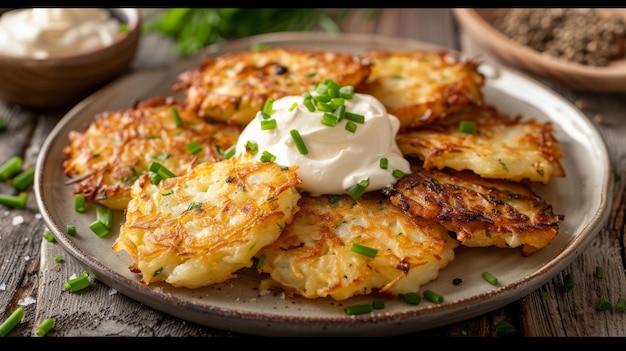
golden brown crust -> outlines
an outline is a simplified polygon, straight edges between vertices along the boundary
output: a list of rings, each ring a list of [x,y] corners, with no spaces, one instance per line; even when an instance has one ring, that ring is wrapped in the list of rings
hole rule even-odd
[[[417,157],[424,161],[424,169],[436,168],[441,169],[448,167],[459,171],[470,170],[485,178],[504,179],[515,181],[529,180],[533,182],[548,184],[552,177],[565,177],[565,171],[560,161],[565,155],[553,133],[553,125],[549,122],[541,122],[535,119],[523,119],[519,115],[513,119],[491,106],[468,106],[460,110],[450,113],[447,117],[403,133],[398,134],[396,140],[400,149],[405,157]],[[461,122],[474,122],[477,130],[473,133],[460,131]]]
[[[84,194],[88,201],[96,201],[113,209],[124,209],[130,198],[130,189],[133,183],[141,174],[146,173],[151,163],[155,161],[160,163],[177,175],[184,173],[191,164],[203,162],[213,162],[223,159],[218,149],[225,150],[235,144],[240,133],[240,128],[223,124],[210,124],[184,108],[180,102],[172,98],[157,97],[139,103],[134,107],[118,111],[99,113],[84,132],[74,131],[69,132],[70,144],[63,149],[66,159],[63,164],[64,173],[71,179],[66,183],[77,186],[76,193]],[[202,150],[194,155],[187,149],[187,144],[193,141],[200,143]],[[171,108],[176,109],[185,126],[177,127],[172,114]]]
[[[564,217],[553,213],[552,206],[534,192],[527,183],[484,179],[469,171],[458,172],[449,169],[441,170],[425,170],[419,162],[414,161],[411,168],[412,173],[406,175],[393,186],[385,188],[383,192],[391,198],[391,202],[412,215],[434,221],[454,232],[461,245],[472,247],[481,247],[494,246],[502,248],[513,248],[522,246],[522,253],[527,256],[547,246],[558,233],[559,226]]]
[[[400,129],[404,130],[433,122],[437,119],[442,118],[454,110],[470,105],[482,105],[484,101],[481,89],[484,84],[484,77],[477,70],[478,63],[471,61],[462,61],[454,54],[450,52],[433,50],[419,50],[403,52],[396,52],[381,50],[369,50],[365,55],[371,63],[370,73],[366,81],[356,89],[360,92],[370,94],[378,98],[385,106],[388,112],[398,117],[401,123]]]
[[[327,78],[331,78],[341,85],[358,85],[369,75],[369,63],[359,56],[341,52],[284,48],[280,47],[253,51],[240,51],[205,60],[202,65],[181,73],[173,91],[184,91],[189,108],[198,113],[201,117],[242,125],[246,125],[262,107],[268,96],[276,99],[289,95],[299,95],[312,89],[313,85]]]

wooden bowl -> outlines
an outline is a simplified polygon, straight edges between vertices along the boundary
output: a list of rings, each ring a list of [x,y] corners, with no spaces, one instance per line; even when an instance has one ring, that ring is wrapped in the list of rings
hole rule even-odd
[[[520,44],[509,38],[493,26],[497,13],[497,9],[491,8],[470,9],[462,8],[454,8],[453,14],[459,25],[471,38],[493,55],[512,65],[537,75],[563,84],[573,89],[582,91],[611,93],[626,92],[626,59],[615,60],[606,66],[590,66],[568,61],[541,53],[529,47]],[[626,9],[602,9],[601,14],[619,16],[626,19]]]
[[[116,39],[111,45],[101,48],[74,55],[59,56],[41,59],[17,57],[0,54],[0,99],[8,103],[12,103],[37,110],[51,109],[69,107],[78,102],[118,76],[128,70],[137,50],[141,31],[141,15],[139,9],[125,8],[110,8],[112,15],[122,22],[127,24],[127,32]]]

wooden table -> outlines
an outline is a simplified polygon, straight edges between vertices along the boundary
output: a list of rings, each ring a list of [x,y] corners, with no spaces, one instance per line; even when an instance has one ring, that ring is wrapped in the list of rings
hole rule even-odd
[[[496,336],[494,324],[503,319],[514,324],[520,336],[626,336],[626,314],[614,310],[601,312],[595,309],[596,296],[626,297],[624,234],[624,220],[626,216],[624,181],[626,177],[626,94],[598,94],[573,91],[563,86],[535,77],[572,102],[585,104],[580,108],[597,126],[608,147],[614,172],[623,179],[615,184],[610,218],[590,244],[571,264],[547,283],[523,298],[495,311],[450,325],[417,333],[413,336]],[[161,336],[198,336],[231,337],[245,335],[204,327],[160,312],[118,293],[96,280],[87,294],[70,294],[62,288],[69,276],[82,270],[78,262],[57,245],[44,241],[42,236],[47,227],[38,212],[33,191],[31,189],[27,209],[14,209],[0,205],[0,315],[2,320],[19,306],[25,309],[25,318],[8,336],[36,336],[34,327],[49,317],[54,317],[56,325],[48,337]],[[370,19],[357,12],[342,20],[341,27],[344,32],[376,33],[421,40],[472,54],[485,54],[458,29],[449,9],[386,9],[378,19]],[[34,165],[44,139],[67,110],[38,113],[0,102],[0,113],[5,121],[5,129],[0,132],[0,165],[14,155],[22,155],[26,166]],[[171,62],[179,57],[170,51],[171,41],[153,34],[143,36],[134,65],[134,70]],[[42,268],[42,264],[61,254],[65,260],[59,271]],[[567,272],[576,277],[576,290],[566,295],[562,289]],[[596,279],[592,273],[596,266],[604,266],[604,279]],[[13,189],[7,184],[0,184],[0,193],[10,193]],[[551,298],[543,298],[546,291]]]

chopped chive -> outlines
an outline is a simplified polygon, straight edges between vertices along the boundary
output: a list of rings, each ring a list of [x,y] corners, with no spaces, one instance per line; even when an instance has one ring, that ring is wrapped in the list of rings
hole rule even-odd
[[[76,237],[76,226],[74,225],[70,225],[68,224],[66,228],[67,232],[67,234],[74,237],[75,235]]]
[[[170,111],[171,113],[176,126],[176,127],[181,128],[183,127],[183,122],[179,114],[177,109],[174,107],[170,107]]]
[[[42,337],[46,335],[54,326],[55,322],[53,318],[47,318],[44,322],[36,327],[37,332],[37,336]]]
[[[308,110],[310,112],[315,112],[316,110],[315,106],[314,105],[311,100],[312,99],[305,99],[303,102],[305,106]]]
[[[15,326],[21,322],[24,316],[24,311],[22,307],[19,307],[0,325],[0,337],[4,337],[13,330]]]
[[[300,154],[304,155],[308,154],[308,150],[298,130],[294,129],[293,129],[289,131],[295,144]]]
[[[152,184],[157,185],[159,184],[162,179],[158,174],[153,172],[149,172],[149,177]]]
[[[82,194],[76,194],[74,198],[74,210],[79,213],[84,213],[86,210],[85,203],[86,205],[86,199],[84,195]]]
[[[48,230],[43,233],[43,238],[47,240],[49,242],[56,243],[56,240],[51,231]]]
[[[438,304],[445,302],[443,296],[431,290],[426,290],[423,292],[423,296],[430,301],[435,303]]]
[[[60,263],[64,261],[63,260],[62,256],[56,256],[54,260],[56,263]]]
[[[400,179],[404,177],[404,172],[398,169],[394,169],[392,172],[392,174],[395,178]]]
[[[355,133],[357,129],[357,125],[353,122],[352,121],[348,121],[346,124],[345,129],[352,133]]]
[[[354,96],[354,87],[351,85],[345,85],[347,86],[342,86],[339,90],[339,96],[343,97],[345,99],[352,99]]]
[[[610,310],[612,307],[611,302],[604,298],[600,298],[597,303],[596,306],[597,310],[601,311]]]
[[[246,148],[250,150],[251,154],[252,155],[256,155],[254,154],[258,153],[258,145],[256,142],[248,141],[247,141],[245,145]]]
[[[192,141],[186,145],[186,149],[192,154],[196,154],[203,150],[201,146],[196,140]]]
[[[21,169],[23,164],[23,159],[19,156],[13,156],[0,167],[0,181],[4,181],[11,178],[18,173]]]
[[[345,111],[345,101],[343,98],[339,97],[335,97],[330,100],[334,110],[338,117],[343,118],[343,114]],[[339,112],[339,114],[336,113],[338,113],[337,110],[341,109],[339,108],[343,108],[343,112]],[[340,115],[341,113],[341,117]]]
[[[294,110],[296,107],[297,109],[298,104],[299,103],[295,102],[290,106],[289,110],[290,112]]]
[[[329,113],[324,113],[321,120],[321,123],[328,126],[333,127],[337,125],[338,121],[338,117]]]
[[[89,227],[97,236],[101,237],[105,237],[109,232],[109,228],[103,223],[99,220],[95,221],[89,225]]]
[[[383,169],[387,169],[388,167],[388,159],[383,157],[383,158],[380,159],[379,164],[380,168]]]
[[[152,276],[155,277],[161,274],[163,270],[163,267],[161,267],[159,268],[153,272]]]
[[[263,120],[267,120],[271,118],[272,117],[268,114],[262,111],[259,112]]]
[[[569,273],[565,276],[564,281],[564,290],[567,292],[573,289],[574,285],[574,282],[572,273]]]
[[[472,121],[466,121],[464,120],[460,122],[459,127],[459,131],[463,133],[470,134],[474,134],[476,131],[476,123]]]
[[[603,277],[603,267],[601,266],[596,266],[595,273],[595,274],[598,279],[602,279]]]
[[[621,298],[618,298],[616,305],[616,309],[618,312],[622,312],[626,311],[626,301],[625,299],[620,297]]]
[[[419,305],[421,302],[421,297],[418,293],[412,292],[408,292],[410,293],[400,294],[399,297],[401,298],[406,302],[415,305]]]
[[[11,183],[14,188],[18,191],[24,191],[33,183],[35,170],[33,167],[32,167],[25,170],[18,174],[13,178]]]
[[[372,308],[375,309],[383,309],[385,308],[385,304],[383,300],[376,300],[372,302]]]
[[[97,205],[96,210],[96,218],[105,225],[107,229],[110,229],[112,224],[112,219],[113,213],[111,209],[107,207],[101,205]]]
[[[345,118],[354,122],[363,124],[365,121],[365,116],[362,115],[349,112],[345,112]]]
[[[315,105],[318,110],[324,112],[332,112],[334,111],[334,107],[332,103],[330,102],[322,102],[320,101]]]
[[[344,190],[355,200],[357,200],[367,192],[367,187],[369,184],[369,178],[367,178],[362,180],[356,184]]]
[[[235,155],[236,151],[236,144],[234,144],[223,153],[222,156],[225,160],[227,160],[231,158]]]
[[[70,292],[75,292],[84,289],[88,287],[90,283],[88,278],[89,276],[88,272],[84,272],[83,274],[67,281],[65,284],[65,289]]]
[[[149,167],[149,170],[157,174],[163,179],[172,178],[170,177],[175,177],[176,175],[164,166],[159,163],[155,162],[152,162]]]
[[[374,259],[377,254],[378,250],[374,248],[369,247],[356,243],[352,243],[350,250],[354,252]]]
[[[343,311],[348,315],[353,315],[364,314],[372,312],[372,305],[370,304],[364,304],[360,305],[346,306]]]
[[[498,279],[490,273],[486,271],[482,273],[482,275],[483,279],[493,285],[497,285],[498,283]]]
[[[338,106],[337,106],[334,112],[334,115],[337,116],[338,120],[339,121],[343,120],[345,116],[346,109],[345,105],[340,105]]]
[[[262,254],[260,257],[258,262],[256,266],[257,271],[260,271],[262,268],[265,262],[266,256],[265,254]]]
[[[270,97],[268,97],[264,103],[264,105],[262,109],[262,112],[266,113],[266,114],[271,116],[272,112],[273,105],[274,99]]]
[[[515,327],[510,323],[506,321],[499,321],[495,326],[495,330],[497,335],[501,337],[512,336],[516,335],[517,331]]]
[[[263,120],[260,122],[261,126],[261,130],[271,130],[276,128],[277,124],[276,120],[274,119],[266,119],[268,120]]]
[[[10,207],[19,208],[25,208],[28,198],[28,193],[26,192],[21,192],[20,194],[16,196],[12,195],[0,194],[0,204],[2,204]]]
[[[276,156],[267,151],[263,151],[261,156],[260,159],[261,162],[273,162],[276,160]]]

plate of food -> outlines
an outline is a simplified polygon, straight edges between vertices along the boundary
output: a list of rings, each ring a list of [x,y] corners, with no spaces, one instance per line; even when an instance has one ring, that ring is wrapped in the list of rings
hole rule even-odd
[[[61,119],[44,144],[36,166],[35,193],[42,216],[59,244],[82,264],[91,277],[152,308],[206,326],[248,334],[268,336],[388,336],[426,330],[477,316],[522,298],[563,270],[589,243],[609,215],[611,178],[607,148],[593,124],[567,100],[525,75],[489,62],[476,62],[448,49],[409,39],[369,35],[301,32],[267,34],[211,45],[203,54],[122,77],[78,104]],[[77,195],[86,201],[83,210],[74,206]],[[76,227],[76,233],[68,234],[67,225]]]

